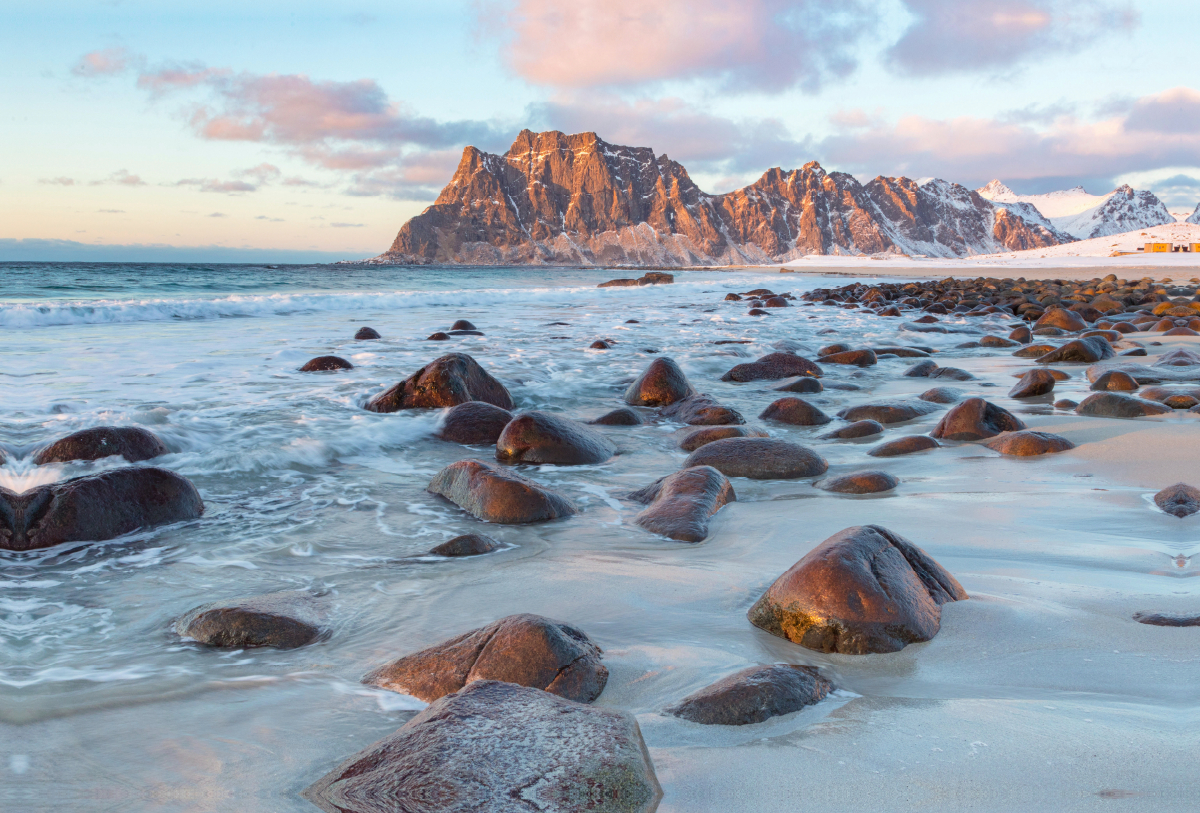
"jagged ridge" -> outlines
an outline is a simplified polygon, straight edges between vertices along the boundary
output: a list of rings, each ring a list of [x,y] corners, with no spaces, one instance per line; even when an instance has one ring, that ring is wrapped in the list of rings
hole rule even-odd
[[[537,134],[524,130],[503,156],[467,147],[456,172],[433,205],[403,226],[390,249],[372,262],[416,264],[567,264],[716,265],[783,262],[805,255],[899,253],[949,257],[1051,246],[1072,240],[1026,203],[994,204],[965,187],[938,179],[919,185],[911,179],[879,177],[864,185],[847,173],[828,173],[814,161],[797,170],[770,169],[751,186],[722,195],[708,195],[698,188],[682,165],[649,149],[610,145],[593,133],[567,135],[555,131]]]

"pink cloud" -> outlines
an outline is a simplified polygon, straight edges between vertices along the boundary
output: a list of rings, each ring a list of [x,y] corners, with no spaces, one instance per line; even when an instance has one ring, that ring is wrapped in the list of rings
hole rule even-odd
[[[217,179],[191,178],[174,182],[174,186],[195,186],[202,192],[229,194],[237,194],[256,191],[259,187],[244,181],[224,181]]]
[[[114,47],[105,49],[93,51],[83,55],[70,70],[74,75],[85,77],[98,77],[115,75],[122,73],[140,62],[140,58],[122,47]]]
[[[64,176],[60,176],[54,178],[38,180],[40,184],[50,185],[73,186],[77,183],[74,179]]]

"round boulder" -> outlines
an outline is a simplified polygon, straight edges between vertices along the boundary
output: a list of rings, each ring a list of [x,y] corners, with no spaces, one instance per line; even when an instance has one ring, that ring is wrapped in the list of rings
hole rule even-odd
[[[507,410],[483,401],[469,401],[450,408],[441,418],[435,435],[443,440],[463,444],[494,444],[513,417],[512,413]]]
[[[1026,398],[1042,396],[1053,392],[1056,380],[1049,370],[1036,369],[1027,371],[1009,393],[1011,398]]]
[[[1200,490],[1184,483],[1178,483],[1163,489],[1154,495],[1154,500],[1157,506],[1164,512],[1180,518],[1188,516],[1200,511]]]
[[[727,438],[706,444],[690,454],[683,464],[684,468],[709,465],[729,477],[746,477],[752,479],[791,479],[818,476],[828,470],[828,462],[811,449],[791,442],[770,438]]]
[[[899,423],[910,420],[938,411],[940,406],[920,400],[909,400],[907,401],[881,402],[858,405],[841,410],[837,416],[848,421],[855,421],[867,419],[876,421],[883,424]]]
[[[852,494],[866,494],[877,493],[892,490],[898,485],[899,480],[886,472],[875,470],[867,470],[825,479],[816,483],[817,487],[823,490],[837,493]]]
[[[449,407],[470,401],[483,401],[510,411],[514,407],[510,394],[504,386],[490,375],[469,355],[462,353],[452,353],[437,359],[398,384],[369,400],[364,407],[369,411],[384,413],[405,409]]]
[[[34,455],[33,462],[38,465],[77,460],[88,461],[113,456],[120,456],[131,462],[138,462],[154,458],[168,453],[168,449],[156,435],[139,427],[113,427],[101,426],[79,431],[66,436],[37,451]]]
[[[1026,428],[1023,422],[1007,411],[981,398],[973,397],[951,408],[930,435],[935,438],[962,441],[982,440],[993,437],[1003,432],[1022,430]]]
[[[830,432],[821,435],[821,439],[856,439],[878,435],[884,431],[883,425],[876,421],[870,420],[863,420],[848,424]]]
[[[877,357],[874,351],[867,349],[840,352],[820,357],[816,360],[821,363],[851,365],[865,367],[877,364]]]
[[[593,425],[620,426],[636,426],[644,424],[644,422],[639,414],[633,409],[626,407],[621,407],[589,422]]]
[[[1099,375],[1092,383],[1090,389],[1094,391],[1110,391],[1131,392],[1137,390],[1140,385],[1134,378],[1127,373],[1119,370],[1114,370]]]
[[[910,454],[939,448],[937,441],[927,436],[920,435],[901,438],[881,444],[869,450],[867,454],[877,457],[889,457]]]
[[[783,664],[774,665],[751,667],[732,674],[690,695],[666,710],[669,714],[697,723],[708,725],[744,725],[758,723],[773,717],[792,713],[822,700],[834,688],[814,667]]]
[[[347,360],[337,356],[329,355],[314,358],[305,363],[299,370],[301,372],[317,372],[336,371],[353,369],[353,364]]]
[[[496,442],[496,458],[502,462],[569,465],[596,464],[606,462],[616,453],[616,449],[603,435],[581,423],[548,413],[532,411],[517,415],[506,426]]]
[[[502,548],[501,543],[491,537],[480,534],[467,534],[457,536],[430,549],[430,554],[448,557],[460,557],[480,555],[489,553]]]
[[[521,524],[544,521],[578,514],[579,510],[571,501],[557,492],[507,469],[502,469],[480,460],[469,459],[452,463],[436,475],[427,487],[427,491],[444,497],[480,520],[502,524]]]
[[[956,403],[967,397],[967,393],[959,388],[942,386],[932,388],[922,393],[918,398],[929,403],[946,405]]]
[[[1030,430],[1023,430],[1005,433],[986,441],[983,445],[1001,454],[1011,456],[1034,456],[1065,451],[1076,448],[1072,442],[1058,435]]]
[[[364,326],[358,330],[354,336],[355,340],[371,340],[380,339],[381,335],[373,328]]]
[[[805,376],[820,377],[823,372],[819,366],[806,358],[787,352],[775,352],[762,357],[754,362],[739,364],[732,368],[721,377],[722,382],[747,382],[759,380],[775,380],[796,376]]]
[[[810,394],[820,393],[824,390],[824,386],[820,380],[810,377],[802,377],[794,381],[774,388],[775,391],[779,391]]]
[[[709,465],[683,469],[629,495],[630,499],[649,506],[634,518],[637,524],[650,531],[678,541],[701,542],[708,536],[709,521],[724,505],[737,499],[732,486],[724,474]]]
[[[817,407],[800,398],[794,397],[784,397],[773,402],[759,415],[759,419],[770,420],[797,426],[812,426],[828,424],[832,419]]]
[[[211,647],[236,648],[272,647],[277,648],[296,648],[315,641],[325,630],[326,613],[322,602],[311,594],[301,591],[284,591],[237,600],[207,604],[189,611],[176,622],[175,629],[180,636]]]
[[[1129,418],[1165,414],[1173,411],[1169,406],[1153,401],[1117,392],[1097,392],[1084,399],[1075,409],[1077,414],[1099,417],[1120,418]]]
[[[736,410],[723,406],[706,394],[691,395],[662,408],[660,413],[662,417],[687,424],[705,426],[743,424],[745,419]]]
[[[767,437],[766,433],[760,430],[744,426],[732,425],[734,426],[719,426],[703,427],[689,431],[684,435],[679,444],[681,449],[691,452],[709,443],[727,438],[744,438]]]
[[[453,323],[450,329],[452,331],[478,331],[478,328],[474,324],[467,320],[463,319],[459,319]]]
[[[683,372],[673,360],[667,357],[660,357],[651,362],[647,368],[627,389],[624,396],[627,403],[636,406],[665,406],[696,394]]]

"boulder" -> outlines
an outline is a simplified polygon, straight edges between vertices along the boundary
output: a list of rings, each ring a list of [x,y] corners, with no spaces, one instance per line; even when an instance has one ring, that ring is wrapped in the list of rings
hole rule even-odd
[[[1037,363],[1044,364],[1067,362],[1092,363],[1105,359],[1113,357],[1114,353],[1110,344],[1099,336],[1074,340],[1036,359]]]
[[[900,483],[895,477],[885,472],[876,470],[867,470],[825,479],[816,483],[817,487],[823,490],[837,493],[856,494],[864,494],[877,493],[894,489]]]
[[[967,397],[967,393],[963,390],[957,388],[941,386],[932,388],[924,392],[918,396],[919,400],[925,401],[931,403],[945,405],[956,403]]]
[[[611,349],[612,345],[608,342],[604,340],[596,340],[590,346],[589,344],[589,349],[598,350],[606,350]]]
[[[621,407],[589,422],[593,425],[622,426],[636,426],[644,424],[641,416],[633,409],[626,407]]]
[[[430,554],[448,557],[460,557],[480,555],[492,552],[501,548],[501,543],[491,537],[480,534],[467,534],[457,536],[430,549]]]
[[[972,397],[951,408],[930,435],[935,438],[962,441],[982,440],[993,437],[1003,432],[1022,430],[1026,428],[1024,423],[1006,410],[978,397]]]
[[[732,674],[688,696],[677,704],[666,709],[667,713],[697,723],[708,725],[744,725],[758,723],[773,717],[788,714],[819,702],[832,690],[832,686],[814,667],[786,664],[751,667]]]
[[[313,372],[336,371],[353,369],[353,364],[347,360],[337,356],[330,355],[316,357],[305,363],[299,370],[301,372]]]
[[[990,335],[986,335],[980,339],[980,343],[983,347],[998,348],[1002,348],[1018,346],[1023,343],[1011,339]]]
[[[815,378],[807,377],[802,377],[794,381],[774,388],[775,391],[793,392],[797,393],[812,394],[819,393],[824,390],[824,386],[821,381]]]
[[[507,389],[483,369],[471,356],[461,353],[451,353],[435,360],[405,380],[369,400],[365,408],[373,412],[386,413],[405,409],[450,407],[470,401],[483,401],[510,411],[515,406]]]
[[[925,358],[929,356],[929,352],[918,348],[906,346],[883,346],[871,348],[877,357],[887,355],[903,358]]]
[[[975,380],[973,374],[959,368],[951,367],[939,367],[931,372],[929,378],[959,381],[964,381]]]
[[[862,367],[877,365],[877,356],[873,350],[865,349],[840,352],[820,357],[816,360],[821,363],[851,365]]]
[[[744,426],[712,426],[691,430],[684,435],[680,442],[680,448],[686,451],[691,452],[709,443],[727,438],[744,438],[767,437],[766,433],[760,430]]]
[[[131,462],[138,462],[154,458],[168,453],[168,449],[156,435],[139,427],[112,427],[102,426],[79,431],[66,436],[40,449],[34,454],[33,461],[37,465],[78,460],[89,461],[112,456],[120,456]]]
[[[521,524],[544,521],[578,514],[579,510],[573,502],[557,492],[507,469],[503,469],[480,460],[469,459],[452,463],[436,475],[427,487],[427,491],[444,497],[480,520],[501,524]]]
[[[427,340],[432,341],[447,341],[451,338],[449,334],[440,331],[434,333],[427,337]]]
[[[1021,344],[1027,344],[1032,341],[1032,331],[1027,327],[1016,327],[1007,337],[1011,340]]]
[[[1175,410],[1184,409],[1195,412],[1195,407],[1200,406],[1200,400],[1193,396],[1181,394],[1179,395],[1173,395],[1166,398],[1162,399],[1161,403]]]
[[[544,464],[575,465],[604,463],[615,455],[616,449],[603,435],[581,423],[549,413],[530,411],[515,416],[504,428],[496,443],[496,458],[502,462]]]
[[[207,646],[226,648],[252,648],[257,647],[296,648],[313,642],[326,631],[326,611],[322,600],[304,591],[284,591],[246,598],[208,604],[192,609],[175,623],[176,634]]]
[[[1043,344],[1037,344],[1035,345],[1028,345],[1014,352],[1012,355],[1018,358],[1039,358],[1047,354],[1052,352],[1056,349],[1053,345]]]
[[[600,662],[601,651],[581,629],[534,614],[512,615],[381,666],[363,676],[364,683],[432,702],[477,681],[498,680],[538,689],[582,703],[590,703],[600,695],[607,681],[608,671]]]
[[[648,272],[637,280],[639,285],[670,284],[674,282],[674,275],[669,273],[661,272]]]
[[[381,335],[374,329],[370,327],[364,326],[357,331],[354,337],[355,340],[371,340],[380,339]]]
[[[848,421],[855,421],[867,419],[874,420],[883,424],[891,424],[911,420],[938,411],[941,407],[919,400],[880,402],[854,406],[843,409],[836,415]]]
[[[1153,613],[1139,612],[1132,616],[1133,620],[1143,624],[1168,627],[1185,627],[1200,626],[1200,615],[1194,616],[1182,616]]]
[[[691,453],[682,467],[712,466],[728,477],[746,477],[752,479],[791,479],[817,476],[829,469],[826,460],[809,448],[786,441],[770,438],[728,438],[708,443]]]
[[[1119,370],[1112,370],[1097,377],[1092,383],[1090,389],[1094,391],[1116,391],[1129,392],[1137,390],[1140,385],[1131,375]]]
[[[303,795],[327,813],[468,813],[577,813],[654,813],[662,794],[636,720],[629,713],[580,704],[534,689],[497,681],[478,681],[459,692],[437,700],[393,734],[355,754],[304,791]]]
[[[1034,369],[1026,372],[1013,388],[1009,391],[1009,396],[1013,398],[1026,398],[1042,396],[1053,392],[1056,380],[1049,370]]]
[[[452,325],[449,331],[477,331],[479,330],[474,324],[467,320],[463,319],[458,319]]]
[[[634,522],[650,531],[678,541],[701,542],[708,536],[709,519],[726,504],[737,499],[733,489],[727,477],[712,466],[699,466],[683,469],[629,495],[630,499],[649,506],[637,515]]]
[[[901,374],[906,377],[929,377],[935,370],[939,369],[935,361],[931,359],[927,359],[918,362],[912,365]]]
[[[1159,508],[1166,513],[1182,518],[1200,511],[1200,489],[1182,483],[1178,483],[1163,489],[1154,495],[1154,501]]]
[[[1036,321],[1035,328],[1055,327],[1070,332],[1086,330],[1088,324],[1077,312],[1055,307],[1048,310]]]
[[[639,283],[637,279],[622,278],[608,281],[598,284],[598,288],[613,287],[637,287]]]
[[[860,654],[896,652],[908,644],[930,640],[940,630],[941,604],[968,598],[960,584],[932,558],[909,541],[878,525],[849,527],[825,540],[773,583],[747,614],[751,623],[771,633],[816,651]]]
[[[1052,406],[1057,409],[1074,410],[1078,405],[1078,403],[1070,399],[1061,399],[1054,402]]]
[[[787,352],[775,352],[762,357],[754,362],[739,364],[730,369],[720,378],[724,382],[747,382],[759,380],[776,380],[796,376],[820,377],[823,373],[819,366],[806,358]]]
[[[1120,418],[1130,418],[1171,413],[1173,408],[1160,403],[1117,392],[1099,392],[1086,397],[1075,409],[1077,414],[1099,417]]]
[[[937,441],[927,436],[910,436],[883,443],[869,450],[868,455],[879,457],[889,457],[910,454],[939,448]]]
[[[862,420],[853,422],[821,435],[821,439],[854,439],[878,435],[884,431],[883,425],[876,421],[870,420]]]
[[[203,501],[191,482],[173,472],[153,467],[113,469],[103,473],[35,487],[19,494],[0,487],[0,549],[23,551],[50,547],[67,542],[104,541],[141,529],[198,518],[204,511]]]
[[[624,398],[628,404],[636,406],[666,406],[696,394],[683,372],[673,360],[667,357],[660,357],[651,362],[647,368],[626,390]]]
[[[784,397],[772,402],[758,417],[764,420],[771,420],[797,426],[811,426],[828,424],[832,419],[817,407],[800,398],[794,397]]]
[[[739,412],[718,403],[708,395],[700,394],[690,396],[663,407],[660,413],[662,417],[687,424],[704,426],[741,424],[745,421]]]
[[[1058,435],[1030,430],[1003,433],[987,441],[983,445],[1003,455],[1016,456],[1034,456],[1065,451],[1076,448],[1072,442]]]
[[[435,435],[443,440],[463,444],[494,444],[513,417],[512,413],[507,410],[483,401],[469,401],[450,408],[440,419]]]

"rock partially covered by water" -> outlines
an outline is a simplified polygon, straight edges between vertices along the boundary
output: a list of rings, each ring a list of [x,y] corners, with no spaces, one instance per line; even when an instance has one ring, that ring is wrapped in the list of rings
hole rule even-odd
[[[907,401],[883,402],[865,404],[849,407],[838,412],[838,416],[848,421],[873,420],[883,424],[896,423],[911,420],[937,411],[941,408],[934,404],[918,400]]]
[[[907,644],[931,640],[940,628],[941,604],[968,598],[960,584],[930,556],[904,538],[878,525],[848,527],[825,540],[773,583],[747,614],[753,625],[815,651],[862,654],[900,651]]]
[[[1184,483],[1178,483],[1163,489],[1154,496],[1154,501],[1159,508],[1166,513],[1182,518],[1200,511],[1200,490]]]
[[[1083,318],[1073,311],[1055,307],[1048,310],[1036,321],[1035,328],[1053,327],[1068,331],[1081,331],[1087,329],[1087,323]]]
[[[680,441],[680,448],[686,451],[691,452],[708,443],[727,438],[758,437],[767,437],[766,433],[760,430],[744,426],[710,426],[689,431]]]
[[[442,418],[435,433],[437,437],[450,442],[465,444],[494,444],[513,417],[512,413],[507,410],[483,401],[469,401],[450,408]]]
[[[832,419],[817,407],[800,398],[794,397],[784,397],[773,402],[759,415],[759,419],[770,420],[797,426],[814,426],[828,424]]]
[[[970,441],[987,439],[1004,432],[1022,430],[1026,428],[1025,424],[1006,410],[978,397],[974,397],[966,400],[950,409],[931,433],[931,437],[959,441]]]
[[[1119,370],[1112,370],[1097,377],[1092,383],[1090,389],[1094,391],[1110,391],[1129,392],[1136,391],[1141,385],[1129,374]]]
[[[791,442],[770,438],[728,438],[709,443],[692,452],[683,464],[684,468],[699,466],[711,466],[729,477],[746,477],[752,479],[790,479],[818,476],[828,470],[828,462],[811,449]]]
[[[636,523],[654,533],[685,542],[700,542],[707,538],[710,518],[726,504],[737,499],[733,489],[727,477],[711,466],[698,466],[681,470],[629,495],[632,500],[648,505],[635,519]]]
[[[1035,369],[1026,372],[1013,388],[1009,391],[1009,396],[1013,398],[1025,398],[1041,396],[1052,392],[1057,381],[1049,370]]]
[[[883,471],[874,470],[856,472],[823,480],[816,484],[819,489],[836,493],[857,494],[879,493],[893,489],[900,483],[895,477]]]
[[[913,364],[901,374],[906,377],[928,377],[935,371],[939,369],[938,365],[931,359],[926,359]]]
[[[102,426],[79,431],[66,436],[37,451],[34,456],[34,463],[39,465],[77,460],[91,461],[111,456],[121,456],[131,463],[148,460],[168,453],[168,449],[156,435],[139,427],[112,427]]]
[[[449,557],[460,557],[480,555],[489,553],[502,548],[501,543],[489,536],[478,534],[467,534],[457,536],[430,549],[430,554]]]
[[[0,549],[21,551],[51,547],[66,542],[105,541],[140,529],[198,518],[204,509],[200,495],[190,481],[170,471],[152,467],[117,469],[99,474],[36,487],[19,494],[0,487]]]
[[[458,319],[452,325],[449,331],[477,331],[479,330],[474,324],[467,320],[463,319]]]
[[[853,422],[821,435],[821,439],[855,439],[877,435],[884,431],[883,425],[876,421],[870,420],[862,420]]]
[[[751,667],[732,674],[686,697],[676,705],[667,709],[667,713],[694,722],[707,725],[744,725],[758,723],[773,717],[791,713],[818,702],[827,696],[833,687],[814,667],[785,664]]]
[[[609,460],[616,452],[615,447],[600,433],[581,423],[552,414],[535,411],[518,414],[507,424],[496,443],[496,456],[498,460],[511,463],[555,464],[565,465],[598,464]]]
[[[588,423],[595,425],[622,426],[636,426],[644,424],[642,417],[633,409],[626,407],[620,407]]]
[[[583,703],[589,703],[599,696],[607,682],[608,670],[600,663],[601,651],[584,632],[570,625],[534,614],[520,614],[509,616],[426,649],[400,658],[376,669],[365,675],[362,682],[431,702],[476,681],[499,680],[539,689]]]
[[[1157,613],[1137,612],[1131,618],[1139,623],[1156,626],[1175,627],[1185,627],[1200,626],[1200,615],[1190,616],[1182,616]]]
[[[1097,392],[1084,399],[1075,409],[1077,414],[1100,417],[1123,418],[1131,418],[1171,413],[1173,408],[1160,403],[1118,392]]]
[[[301,372],[317,372],[336,371],[353,369],[353,364],[347,360],[338,356],[328,355],[313,358],[304,364],[299,370]]]
[[[937,441],[927,436],[920,435],[906,437],[883,443],[869,450],[867,454],[877,457],[888,457],[916,453],[940,447]]]
[[[354,336],[355,340],[371,340],[380,339],[381,335],[374,329],[368,326],[364,326],[358,330]]]
[[[1007,432],[986,441],[983,445],[1003,455],[1016,456],[1034,456],[1065,451],[1075,448],[1074,443],[1056,434],[1029,430],[1012,432]]]
[[[953,404],[963,400],[967,397],[966,391],[954,387],[941,386],[931,388],[918,396],[919,400],[925,401],[934,404],[939,404],[944,405]]]
[[[819,357],[817,361],[822,363],[852,365],[861,367],[874,366],[877,362],[877,357],[874,351],[869,349],[861,349],[838,352]]]
[[[479,460],[469,459],[455,462],[444,468],[429,484],[427,491],[444,497],[480,520],[501,524],[522,524],[544,521],[578,514],[579,510],[572,501],[557,492],[512,471]]]
[[[627,403],[636,406],[665,406],[697,394],[683,372],[675,362],[668,357],[655,358],[647,368],[627,389],[624,396]]]
[[[662,794],[637,723],[628,713],[580,704],[539,690],[497,681],[478,681],[457,693],[439,699],[391,735],[352,756],[304,791],[304,796],[327,813],[468,813],[579,813],[654,813]]]
[[[278,648],[295,648],[314,642],[326,629],[326,610],[322,600],[305,591],[284,591],[251,597],[207,604],[189,611],[176,622],[175,629],[180,636],[211,647],[233,648],[273,647]]]
[[[722,405],[706,394],[690,396],[664,407],[660,414],[664,417],[690,425],[710,426],[715,425],[733,425],[745,423],[744,418],[737,411]]]
[[[1114,352],[1110,344],[1098,335],[1088,338],[1080,339],[1069,342],[1058,348],[1037,358],[1037,363],[1042,364],[1065,362],[1071,362],[1094,363],[1114,356]]]
[[[823,373],[819,366],[806,358],[785,352],[776,352],[764,356],[753,362],[736,365],[721,377],[722,382],[747,382],[759,380],[776,380],[796,376],[820,377]]]
[[[411,377],[369,400],[365,409],[382,413],[393,412],[404,409],[449,407],[471,401],[483,401],[510,411],[514,407],[510,394],[504,386],[485,371],[471,356],[461,353],[453,353],[438,358],[415,373]]]
[[[820,380],[810,377],[801,377],[796,380],[774,388],[777,391],[812,394],[824,391],[824,386]]]

